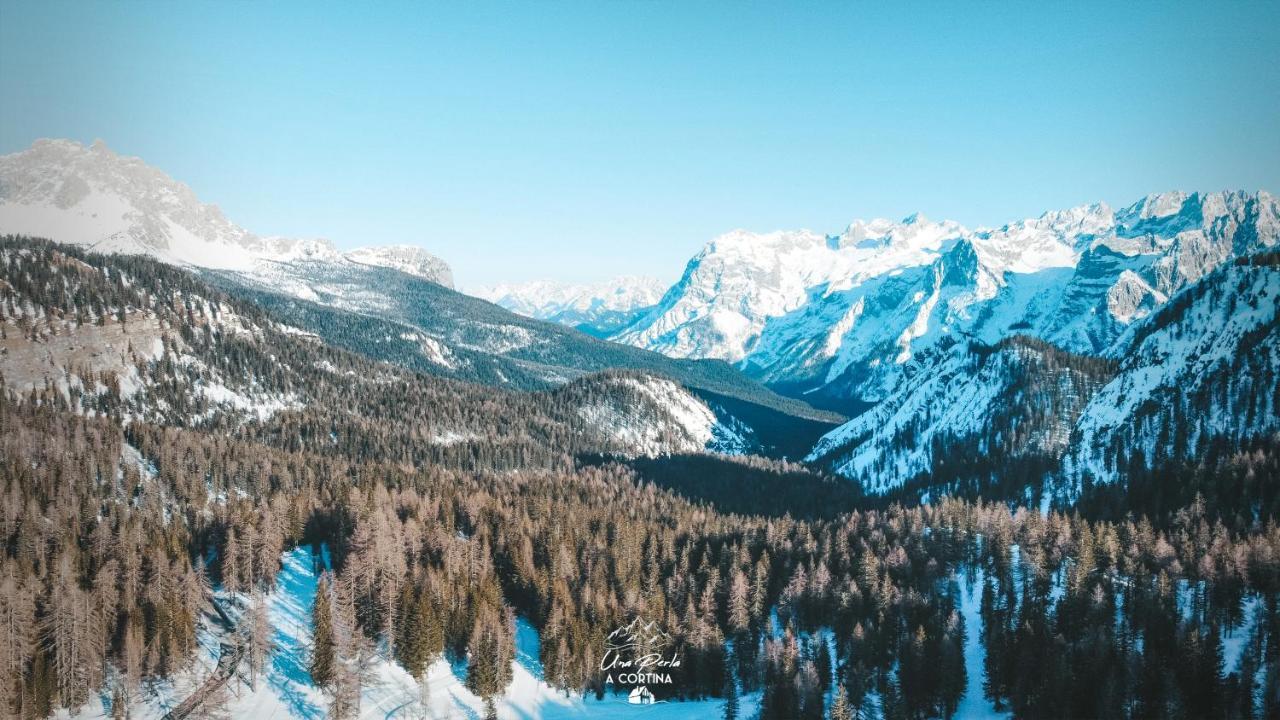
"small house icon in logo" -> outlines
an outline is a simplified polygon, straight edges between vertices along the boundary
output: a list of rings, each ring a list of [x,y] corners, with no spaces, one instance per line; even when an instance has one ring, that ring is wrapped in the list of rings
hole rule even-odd
[[[655,703],[655,697],[646,686],[641,685],[632,689],[628,697],[629,704],[640,704],[645,705]]]

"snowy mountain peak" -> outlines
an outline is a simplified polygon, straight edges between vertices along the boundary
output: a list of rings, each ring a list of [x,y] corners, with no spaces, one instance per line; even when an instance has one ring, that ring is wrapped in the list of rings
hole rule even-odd
[[[587,283],[568,283],[546,280],[541,280],[476,288],[471,294],[527,316],[544,319],[569,309],[585,311],[595,307],[625,311],[653,305],[662,295],[666,285],[653,278],[644,276],[620,276],[609,280]]]
[[[67,140],[39,140],[28,150],[0,157],[0,231],[44,235],[61,241],[90,246],[100,251],[149,254],[168,261],[211,267],[243,268],[263,249],[259,238],[227,220],[218,207],[200,203],[191,189],[135,158],[118,155],[99,140],[89,147]]]
[[[409,245],[395,245],[393,246],[360,248],[346,253],[347,260],[366,265],[391,268],[412,275],[449,287],[454,287],[451,269],[443,260],[418,247]]]
[[[87,146],[67,139],[40,139],[30,149],[0,157],[0,232],[41,236],[62,242],[84,245],[100,252],[150,255],[169,263],[248,273],[258,272],[264,264],[301,262],[352,263],[389,267],[451,286],[451,274],[446,263],[414,247],[368,248],[343,254],[327,240],[259,236],[229,221],[217,205],[202,203],[189,187],[137,158],[117,154],[100,139]]]
[[[1033,220],[1026,220],[1004,226],[1003,231],[1018,226],[1033,226],[1064,235],[1088,235],[1101,233],[1114,226],[1115,213],[1107,203],[1100,202],[1073,207],[1063,210],[1050,210]]]
[[[1116,213],[1115,220],[1118,234],[1129,237],[1144,235],[1157,235],[1169,237],[1188,230],[1207,230],[1221,218],[1229,218],[1238,223],[1248,215],[1258,213],[1265,224],[1268,217],[1274,219],[1277,206],[1275,198],[1265,191],[1254,192],[1232,191],[1204,193],[1172,191],[1152,194]]]
[[[339,260],[342,254],[329,240],[321,238],[289,238],[277,236],[271,236],[262,239],[262,244],[265,256],[276,262],[333,262]]]
[[[666,289],[666,284],[648,276],[620,276],[609,280],[590,283],[566,283],[543,280],[475,288],[470,294],[527,317],[558,322],[579,328],[597,335],[609,334],[624,327],[657,303]]]
[[[964,231],[960,225],[947,221],[936,223],[917,212],[899,222],[878,218],[869,221],[855,220],[838,239],[834,249],[856,248],[870,250],[895,246],[901,248],[937,248],[942,239],[960,234]]]
[[[1181,213],[1186,205],[1189,198],[1193,200],[1200,198],[1198,193],[1190,194],[1180,191],[1170,191],[1150,194],[1130,208],[1141,218],[1159,218]]]
[[[705,246],[700,255],[705,256],[726,253],[738,255],[754,256],[780,250],[811,247],[824,242],[825,237],[809,230],[777,231],[758,233],[743,229],[735,229],[717,237]]]
[[[689,263],[682,278],[651,313],[615,336],[618,340],[683,357],[709,357],[738,362],[751,353],[770,318],[782,316],[808,304],[812,294],[823,297],[857,283],[906,268],[928,265],[967,232],[954,222],[933,222],[916,215],[909,224],[880,219],[854,221],[838,238],[821,235],[808,230],[781,231],[759,234],[738,230],[715,238]]]

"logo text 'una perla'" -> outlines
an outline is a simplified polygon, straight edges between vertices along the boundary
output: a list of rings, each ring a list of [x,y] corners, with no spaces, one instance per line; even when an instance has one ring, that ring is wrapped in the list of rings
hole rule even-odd
[[[606,673],[605,684],[609,686],[626,685],[633,686],[627,701],[634,704],[649,704],[655,702],[655,698],[648,685],[673,685],[672,672],[681,667],[681,658],[677,650],[667,650],[672,643],[672,638],[655,623],[637,617],[629,623],[612,631],[606,639],[606,648],[600,664],[600,670]]]

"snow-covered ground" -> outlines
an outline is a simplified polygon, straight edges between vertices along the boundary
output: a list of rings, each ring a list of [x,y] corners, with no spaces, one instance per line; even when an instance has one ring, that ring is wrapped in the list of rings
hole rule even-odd
[[[1222,642],[1223,666],[1226,673],[1239,672],[1242,655],[1246,644],[1250,639],[1257,625],[1258,616],[1262,603],[1260,596],[1250,596],[1245,599],[1239,626],[1221,628]]]
[[[615,399],[602,398],[596,402],[585,404],[578,410],[579,416],[590,426],[598,429],[620,447],[631,448],[638,455],[654,456],[668,453],[697,452],[705,449],[727,454],[744,454],[749,446],[749,428],[729,416],[723,423],[706,402],[672,381],[656,377],[632,378],[618,378],[614,383],[634,401],[621,402]],[[636,406],[651,410],[661,415],[657,421],[648,416],[637,416]]]
[[[983,690],[985,649],[981,641],[982,623],[980,613],[982,590],[985,580],[985,570],[979,566],[974,572],[972,584],[966,572],[956,572],[956,579],[959,585],[960,610],[965,626],[964,658],[966,673],[966,690],[957,709],[956,717],[971,720],[1003,719],[1010,716],[1006,713],[997,712],[989,699],[985,697]]]

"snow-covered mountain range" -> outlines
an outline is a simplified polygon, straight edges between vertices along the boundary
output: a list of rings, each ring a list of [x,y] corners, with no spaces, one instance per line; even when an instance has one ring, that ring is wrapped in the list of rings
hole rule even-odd
[[[1214,442],[1236,447],[1248,440],[1280,433],[1280,254],[1274,251],[1240,258],[1221,267],[1200,282],[1178,294],[1146,320],[1134,324],[1104,355],[1119,366],[1117,375],[1090,398],[1077,423],[1066,464],[1071,491],[1086,478],[1107,480],[1122,472],[1126,464],[1149,468],[1163,462],[1195,461]]]
[[[1015,335],[992,346],[976,341],[944,343],[924,351],[893,392],[866,412],[826,435],[808,458],[860,482],[870,491],[894,490],[914,481],[927,488],[975,477],[995,481],[1018,473],[1045,483],[1046,496],[1073,502],[1090,483],[1112,482],[1132,473],[1201,462],[1208,447],[1233,448],[1280,433],[1280,255],[1271,251],[1227,263],[1130,328],[1105,353],[1095,356],[1067,352],[1039,339]]]
[[[556,322],[580,329],[596,336],[607,336],[625,328],[659,302],[668,285],[650,277],[636,276],[621,276],[610,280],[592,283],[568,283],[552,281],[537,281],[475,288],[471,294],[528,317]]]
[[[1075,353],[1102,354],[1135,322],[1228,259],[1274,245],[1280,229],[1280,204],[1268,193],[1171,193],[1151,195],[1117,212],[1103,203],[1054,212],[994,229],[969,230],[953,222],[932,222],[916,214],[900,222],[880,220],[853,222],[842,234],[830,236],[807,231],[756,234],[738,230],[715,239],[689,262],[681,279],[646,316],[616,335],[617,340],[680,357],[714,357],[734,362],[763,381],[817,396],[874,402],[887,397],[915,356],[945,338],[970,338],[992,343],[1017,332],[1037,336]]]
[[[47,237],[108,253],[143,254],[174,264],[234,272],[275,281],[287,280],[289,287],[305,295],[308,291],[308,269],[317,264],[357,270],[363,267],[389,267],[450,287],[453,282],[450,268],[442,260],[415,246],[369,247],[343,253],[326,240],[258,236],[228,220],[216,205],[202,203],[190,188],[137,158],[118,155],[99,140],[88,147],[71,140],[38,140],[28,150],[0,157],[0,232]]]

